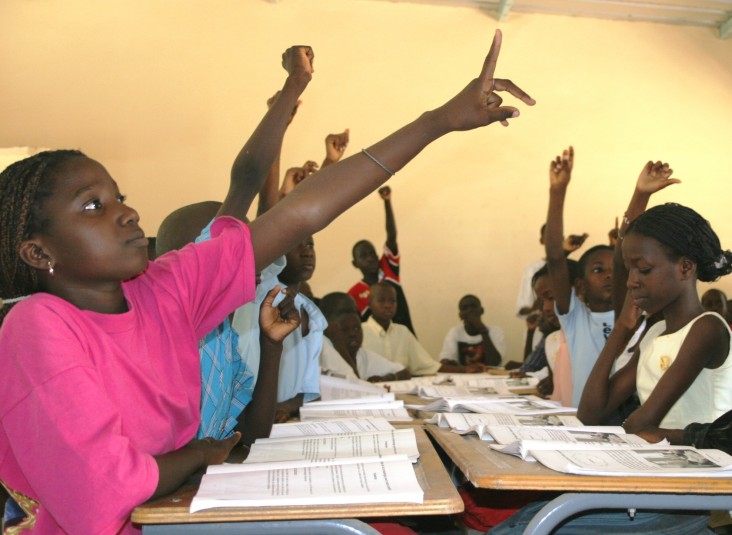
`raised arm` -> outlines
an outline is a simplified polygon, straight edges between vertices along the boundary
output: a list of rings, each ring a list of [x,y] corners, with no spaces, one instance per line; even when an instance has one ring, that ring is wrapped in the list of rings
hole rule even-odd
[[[266,178],[259,192],[259,199],[258,203],[257,216],[261,215],[279,201],[279,180],[280,172],[281,150],[282,144],[281,142],[277,153],[270,167]],[[272,107],[279,97],[282,91],[277,91],[267,102],[268,110]],[[302,101],[298,100],[293,108],[286,127],[291,123]]]
[[[423,113],[419,118],[370,147],[367,152],[382,165],[376,163],[364,153],[357,154],[319,171],[300,184],[295,190],[268,212],[250,224],[257,269],[262,268],[306,237],[322,229],[340,214],[380,186],[433,141],[452,131],[475,129],[496,122],[507,125],[510,118],[518,117],[519,111],[515,107],[503,106],[498,91],[507,91],[527,104],[533,105],[535,101],[510,80],[493,78],[501,44],[501,32],[497,31],[479,77],[473,80],[457,95],[437,109]]]
[[[388,248],[394,255],[398,255],[397,230],[391,200],[391,188],[388,186],[384,186],[377,191],[384,202],[386,229],[387,238],[386,239],[386,244]]]
[[[678,179],[670,178],[673,172],[668,163],[650,161],[645,164],[638,177],[634,191],[618,231],[618,239],[615,246],[613,260],[613,303],[615,303],[615,316],[619,316],[627,289],[628,272],[623,262],[622,255],[622,241],[629,224],[646,210],[651,195],[673,184],[682,182]]]
[[[568,313],[571,296],[571,285],[569,279],[569,272],[563,242],[563,218],[564,204],[573,166],[574,151],[572,145],[550,163],[550,180],[549,203],[545,234],[545,247],[550,283],[554,292],[556,306],[559,313],[564,314]]]
[[[300,96],[312,78],[314,56],[311,48],[306,46],[293,46],[283,53],[282,65],[289,74],[278,96],[237,156],[232,167],[229,190],[216,216],[229,215],[244,220],[252,201],[260,190],[280,150],[285,131],[292,117]]]

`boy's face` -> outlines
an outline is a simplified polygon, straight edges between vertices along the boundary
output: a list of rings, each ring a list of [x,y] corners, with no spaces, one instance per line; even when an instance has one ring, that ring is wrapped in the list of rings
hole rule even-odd
[[[612,304],[612,284],[613,262],[613,254],[612,250],[599,250],[590,255],[586,263],[585,272],[581,281],[582,292],[589,307],[592,311],[596,307],[601,307],[604,305]]]
[[[542,311],[542,332],[545,328],[550,332],[560,328],[559,322],[554,309],[555,297],[550,285],[548,276],[541,276],[535,281],[534,290],[541,303]]]
[[[285,284],[294,284],[306,281],[312,277],[315,267],[316,258],[314,248],[314,242],[312,237],[308,237],[289,252],[287,253],[286,258],[287,263],[279,277]]]
[[[704,310],[716,312],[726,318],[727,310],[727,301],[719,291],[715,290],[709,290],[702,296],[701,303]]]
[[[374,247],[371,243],[365,242],[356,247],[352,264],[364,274],[377,274],[379,267],[379,259]]]
[[[338,352],[342,355],[348,355],[354,360],[362,344],[363,334],[360,317],[356,314],[352,313],[348,313],[343,315],[327,328],[325,333],[331,341]]]
[[[467,296],[459,301],[459,318],[464,321],[474,318],[480,318],[484,311],[479,300],[472,296]]]
[[[371,289],[369,307],[375,319],[382,322],[388,322],[392,320],[397,310],[397,304],[396,289],[390,286],[374,285]]]

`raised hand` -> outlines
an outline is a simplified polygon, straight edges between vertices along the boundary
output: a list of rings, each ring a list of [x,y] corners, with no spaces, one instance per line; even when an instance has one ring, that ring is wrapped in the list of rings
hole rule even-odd
[[[570,235],[564,239],[563,244],[563,249],[566,255],[575,251],[581,247],[589,236],[586,232],[581,235]]]
[[[315,161],[308,160],[303,164],[302,168],[306,176],[315,172],[318,170],[319,166]]]
[[[334,163],[340,160],[349,143],[349,129],[347,129],[343,132],[338,134],[330,134],[325,137],[326,155],[325,161],[329,164]]]
[[[568,149],[564,150],[561,156],[557,156],[550,164],[550,187],[565,187],[569,184],[573,167],[574,153],[573,147],[571,145]]]
[[[498,95],[497,91],[506,91],[526,104],[534,106],[535,102],[530,96],[508,79],[497,79],[494,75],[502,41],[502,35],[500,30],[496,30],[495,36],[479,77],[473,80],[457,95],[437,110],[442,118],[446,121],[449,130],[468,130],[498,122],[508,127],[508,119],[518,117],[520,113],[517,108],[510,106],[502,106],[503,99]]]
[[[275,307],[273,303],[277,295],[282,291],[279,285],[278,285],[267,293],[260,308],[260,315],[259,320],[260,332],[273,342],[280,343],[292,332],[300,325],[300,315],[293,301],[298,293],[287,288],[285,298]]]
[[[391,198],[391,188],[388,186],[384,186],[378,190],[378,192],[380,196],[383,200],[390,200]]]
[[[305,168],[301,167],[294,167],[289,169],[288,168],[279,191],[279,197],[281,199],[288,195],[300,182],[306,178],[307,172]]]
[[[282,66],[287,71],[290,76],[301,76],[306,80],[310,80],[314,71],[314,53],[311,47],[307,46],[292,46],[285,51],[282,56]]]
[[[670,178],[673,172],[668,163],[648,161],[639,175],[636,185],[637,190],[644,193],[652,194],[661,190],[672,184],[680,183],[681,180],[674,178]]]

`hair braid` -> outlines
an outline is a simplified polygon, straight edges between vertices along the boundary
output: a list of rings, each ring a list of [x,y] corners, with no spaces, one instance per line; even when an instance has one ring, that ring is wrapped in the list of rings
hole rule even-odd
[[[59,165],[69,159],[85,155],[79,151],[73,150],[44,151],[43,152],[11,164],[0,175],[0,299],[6,299],[28,295],[37,291],[38,281],[36,271],[29,266],[20,258],[19,251],[22,242],[43,229],[47,223],[41,211],[43,201],[52,195],[52,182],[50,178]],[[0,322],[5,317],[11,305],[7,304],[0,309]]]
[[[704,282],[711,282],[732,272],[732,252],[722,249],[719,239],[707,220],[692,209],[675,203],[667,203],[648,210],[631,223],[625,234],[634,233],[653,238],[662,244],[671,254],[674,259],[686,257],[692,260],[697,266],[697,279]]]

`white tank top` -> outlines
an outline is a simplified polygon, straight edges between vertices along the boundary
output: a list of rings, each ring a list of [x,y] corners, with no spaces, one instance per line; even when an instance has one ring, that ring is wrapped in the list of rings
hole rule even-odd
[[[715,369],[704,368],[688,389],[671,408],[662,421],[660,427],[670,429],[682,429],[692,422],[710,423],[732,408],[732,350],[729,349],[727,357],[723,364]],[[666,321],[660,321],[649,328],[648,332],[640,344],[640,355],[637,369],[636,386],[641,404],[645,403],[662,376],[674,362],[682,344],[694,323],[704,315],[712,315],[719,319],[725,326],[732,340],[732,333],[726,321],[716,313],[707,312],[698,316],[676,332],[665,335],[660,335],[666,328]]]

